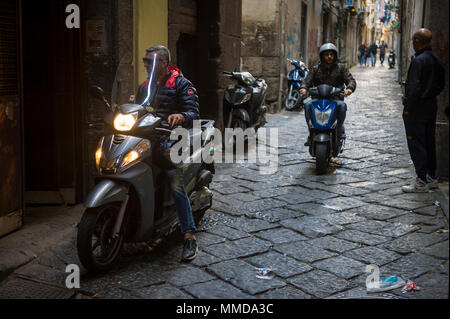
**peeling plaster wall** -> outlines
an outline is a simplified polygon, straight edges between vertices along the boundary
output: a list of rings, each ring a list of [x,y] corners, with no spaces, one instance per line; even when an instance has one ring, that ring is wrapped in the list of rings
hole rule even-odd
[[[321,33],[322,0],[264,0],[258,1],[242,0],[242,40],[241,71],[248,71],[254,75],[262,75],[268,84],[267,101],[274,101],[278,99],[280,87],[280,70],[284,72],[282,90],[286,91],[285,77],[291,67],[284,58],[301,59],[301,42],[305,39],[306,46],[306,55],[302,60],[310,66],[318,61],[318,52],[321,42]],[[302,3],[307,4],[307,18],[305,34],[306,38],[302,39],[301,21],[302,11]],[[268,110],[274,112],[279,111],[282,107],[274,103]],[[284,3],[285,18],[281,18],[281,3]],[[283,44],[284,54],[281,58]],[[284,38],[281,37],[284,29]],[[284,19],[283,26],[281,24]]]
[[[281,44],[280,5],[280,0],[263,0],[259,1],[247,0],[242,0],[242,35],[241,58],[241,71],[247,71],[251,73],[255,76],[263,76],[268,85],[267,97],[269,100],[278,98],[279,85]]]
[[[309,0],[304,2],[307,4],[307,21],[308,19],[307,28],[307,54],[306,63],[310,68],[319,62],[319,50],[322,43],[322,0]]]
[[[428,0],[425,21],[425,27],[429,28],[433,34],[433,38],[432,47],[434,51],[439,57],[443,63],[446,69],[446,85],[444,91],[438,96],[437,136],[438,164],[438,175],[439,175],[448,179],[449,175],[449,120],[447,115],[445,115],[445,110],[449,108],[449,23],[449,1],[443,0]]]

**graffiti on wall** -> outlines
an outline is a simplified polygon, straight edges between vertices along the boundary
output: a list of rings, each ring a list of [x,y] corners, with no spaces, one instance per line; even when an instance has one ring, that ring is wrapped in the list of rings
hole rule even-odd
[[[300,30],[297,29],[293,27],[290,27],[289,30],[288,34],[286,38],[286,57],[291,59],[295,59],[299,58],[300,42],[301,38],[300,34]]]

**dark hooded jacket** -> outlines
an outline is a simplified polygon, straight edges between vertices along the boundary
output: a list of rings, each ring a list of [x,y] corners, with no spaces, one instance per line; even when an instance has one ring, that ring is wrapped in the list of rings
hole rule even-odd
[[[192,127],[193,120],[199,119],[199,101],[196,89],[190,81],[184,77],[179,69],[170,65],[168,74],[166,78],[165,85],[159,88],[157,98],[154,106],[156,115],[166,120],[172,114],[182,114],[185,119],[183,127],[188,128]],[[139,86],[136,98],[136,103],[141,104],[143,103],[146,97],[149,80],[148,80]]]
[[[415,57],[411,62],[408,72],[406,83],[405,92],[403,99],[403,105],[405,106],[405,110],[419,117],[427,116],[430,114],[435,114],[437,107],[437,101],[436,97],[441,93],[445,86],[445,70],[441,61],[431,49],[428,47],[415,52]]]
[[[323,84],[327,84],[337,88],[344,89],[346,88],[352,90],[353,93],[356,88],[356,82],[346,66],[340,63],[335,63],[331,69],[327,69],[323,63],[318,63],[320,64],[314,66],[312,70],[307,76],[301,85],[301,89],[307,89]]]

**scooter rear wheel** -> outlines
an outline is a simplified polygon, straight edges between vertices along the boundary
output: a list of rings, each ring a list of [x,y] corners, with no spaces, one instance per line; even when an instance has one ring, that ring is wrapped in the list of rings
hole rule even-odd
[[[316,149],[315,153],[316,157],[316,171],[318,175],[322,175],[327,173],[329,162],[328,152],[328,148],[326,144],[320,143],[316,145]]]
[[[96,208],[90,208],[85,211],[78,226],[77,243],[77,249],[79,258],[84,267],[89,271],[93,273],[100,273],[110,270],[118,259],[124,243],[124,236],[122,230],[116,238],[112,236],[114,227],[120,208],[120,204],[107,204]],[[122,224],[122,229],[124,228]]]

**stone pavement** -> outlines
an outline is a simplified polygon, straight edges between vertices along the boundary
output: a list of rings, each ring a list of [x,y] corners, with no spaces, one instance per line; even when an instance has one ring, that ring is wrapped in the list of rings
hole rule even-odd
[[[437,193],[415,194],[403,194],[400,187],[415,177],[407,150],[401,114],[401,91],[396,82],[396,71],[378,66],[374,69],[353,68],[352,72],[359,84],[355,94],[347,99],[349,108],[346,124],[348,140],[343,154],[333,162],[329,174],[324,176],[315,176],[315,163],[304,146],[307,130],[303,113],[286,113],[268,116],[268,127],[279,129],[279,169],[274,175],[260,175],[256,164],[220,164],[212,186],[214,193],[214,204],[200,223],[198,237],[200,249],[198,257],[190,264],[179,264],[182,246],[181,235],[176,233],[159,247],[153,250],[145,245],[128,245],[119,265],[108,274],[99,276],[82,275],[81,288],[73,297],[114,298],[293,298],[298,299],[321,298],[368,298],[365,292],[366,265],[373,264],[379,266],[381,278],[395,275],[415,281],[422,289],[418,292],[402,294],[400,289],[370,296],[378,298],[448,298],[448,222],[436,200]],[[12,280],[25,279],[61,285],[66,281],[65,265],[77,262],[74,233],[71,240],[60,245],[44,256],[16,271],[0,288],[0,295]],[[257,279],[255,268],[272,266],[274,275],[272,279]]]

